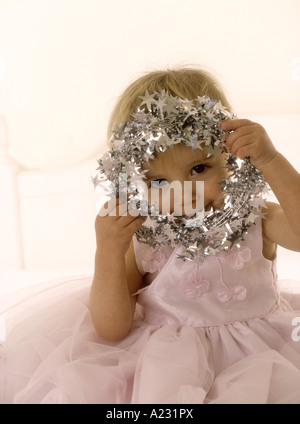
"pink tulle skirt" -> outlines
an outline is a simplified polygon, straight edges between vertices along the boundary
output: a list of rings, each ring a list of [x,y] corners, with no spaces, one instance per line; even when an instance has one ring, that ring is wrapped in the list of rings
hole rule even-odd
[[[288,293],[289,303],[283,299],[281,309],[263,318],[204,328],[170,325],[164,326],[150,325],[137,317],[128,336],[117,342],[107,341],[98,336],[93,327],[88,306],[89,292],[92,276],[65,278],[22,290],[2,298],[1,315],[6,321],[6,341],[0,343],[0,403],[49,404],[115,404],[144,403],[159,404],[248,403],[253,404],[300,403],[300,343],[297,339],[297,326],[291,335],[291,321],[298,316],[300,325],[300,298]]]

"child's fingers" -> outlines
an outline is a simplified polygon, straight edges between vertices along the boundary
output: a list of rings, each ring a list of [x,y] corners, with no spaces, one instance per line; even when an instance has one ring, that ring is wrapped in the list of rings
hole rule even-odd
[[[252,121],[247,119],[235,119],[229,120],[231,119],[227,120],[223,120],[220,125],[223,130],[227,131],[231,130],[235,130],[241,127],[246,126],[254,125],[256,124]]]
[[[98,215],[102,217],[109,215],[112,215],[112,213],[116,206],[115,202],[110,199],[110,200],[104,203],[100,208],[98,212]]]
[[[130,207],[126,204],[119,204],[112,212],[116,218],[115,217],[115,221],[119,228],[128,228],[131,224],[131,223],[137,219],[141,218],[141,216],[138,211],[134,208]]]
[[[116,209],[116,213],[118,217],[125,217],[127,216],[136,217],[140,216],[140,211],[136,209],[136,207],[131,206],[133,205],[124,204],[120,204],[122,205],[118,205]]]
[[[135,209],[133,207],[129,207],[127,203],[120,203],[120,200],[117,198],[113,198],[106,202],[102,205],[98,212],[98,215],[102,217],[109,216],[114,217],[125,216],[128,214],[135,216],[139,215],[139,212]]]
[[[226,145],[226,148],[230,150],[235,143],[246,136],[248,136],[253,133],[253,127],[251,126],[244,126],[238,128],[233,132],[227,136],[225,141]]]
[[[117,218],[116,225],[117,223],[119,229],[125,229],[131,234],[133,234],[142,224],[145,220],[146,217],[142,217],[137,210],[126,210],[128,211],[123,210],[124,214],[122,216],[118,216]]]
[[[135,233],[135,231],[137,231],[145,221],[146,219],[147,218],[139,215],[138,217],[131,217],[133,218],[131,222],[129,222],[129,223],[126,227],[130,232]]]
[[[109,217],[113,221],[117,223],[118,221],[120,227],[126,227],[132,223],[135,219],[141,219],[140,223],[137,228],[141,225],[141,223],[145,221],[147,217],[142,217],[137,209],[131,205],[129,205],[126,203],[120,203],[120,201],[117,197],[116,199],[111,199],[104,204],[99,210],[98,214],[101,218],[105,217]]]
[[[131,205],[124,205],[127,207],[122,208],[122,215],[120,212],[120,216],[125,216],[129,215],[135,217],[139,216],[140,214],[140,213],[136,208]]]
[[[129,214],[128,210],[128,206],[126,202],[126,204],[122,203],[123,204],[118,204],[115,210],[116,211],[116,215],[119,217],[123,217],[128,215]]]
[[[244,136],[239,139],[234,143],[230,149],[231,154],[236,157],[243,159],[248,156],[249,156],[250,153],[249,148],[250,145],[254,143],[252,137],[248,136]]]

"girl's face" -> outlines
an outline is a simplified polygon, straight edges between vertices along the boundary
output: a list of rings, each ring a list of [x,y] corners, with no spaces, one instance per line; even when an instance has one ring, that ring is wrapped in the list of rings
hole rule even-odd
[[[192,184],[192,196],[191,203],[193,208],[195,208],[198,193],[196,193],[196,181],[204,181],[204,204],[205,210],[218,209],[222,207],[223,203],[223,194],[221,186],[219,184],[226,173],[224,153],[219,148],[216,153],[209,155],[207,148],[192,150],[192,148],[182,143],[173,146],[173,149],[167,149],[165,152],[156,154],[156,159],[143,164],[143,169],[148,171],[146,174],[146,182],[149,188],[148,193],[148,198],[151,203],[151,186],[163,187],[159,194],[159,209],[162,214],[162,205],[161,195],[165,182],[170,184],[174,181],[180,181],[182,189],[180,202],[181,211],[180,215],[186,215],[183,202],[184,196],[184,182],[189,180]],[[170,198],[170,213],[174,213],[174,190],[170,190],[169,194]]]

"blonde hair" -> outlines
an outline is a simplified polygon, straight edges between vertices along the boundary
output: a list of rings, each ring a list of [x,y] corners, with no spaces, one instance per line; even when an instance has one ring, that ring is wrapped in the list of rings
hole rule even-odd
[[[171,69],[154,71],[147,73],[130,84],[120,97],[113,110],[109,121],[107,134],[109,142],[114,130],[121,124],[127,122],[136,108],[140,105],[141,101],[140,96],[144,96],[147,89],[150,94],[154,92],[161,92],[163,89],[170,94],[184,99],[193,100],[200,96],[207,96],[214,101],[219,101],[231,111],[231,107],[224,93],[215,77],[208,72],[201,69],[184,67]]]

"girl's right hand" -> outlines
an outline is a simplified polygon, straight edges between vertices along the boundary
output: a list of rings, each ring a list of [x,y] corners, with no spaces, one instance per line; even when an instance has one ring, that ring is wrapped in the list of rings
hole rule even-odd
[[[116,254],[125,255],[129,247],[133,235],[144,222],[146,217],[142,217],[136,210],[130,209],[128,211],[128,205],[119,203],[118,197],[116,200],[116,206],[110,207],[109,202],[105,203],[97,215],[95,223],[97,251]]]

